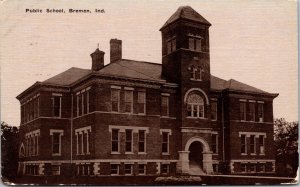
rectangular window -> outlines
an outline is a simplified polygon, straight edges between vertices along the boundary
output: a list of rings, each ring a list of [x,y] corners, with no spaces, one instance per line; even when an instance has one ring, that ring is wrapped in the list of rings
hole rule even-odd
[[[211,120],[217,120],[217,101],[211,101]]]
[[[78,150],[79,148],[78,152],[79,154],[83,154],[83,133],[79,133],[78,136],[79,140],[78,145]]]
[[[255,103],[253,102],[249,102],[249,112],[248,117],[249,115],[249,121],[255,121]]]
[[[35,147],[36,151],[36,155],[40,154],[39,153],[39,137],[37,134],[35,137],[35,141],[36,149]]]
[[[24,122],[25,117],[24,119],[24,113],[25,109],[24,111],[24,105],[21,105],[21,124],[25,123]]]
[[[176,39],[174,39],[176,38],[172,39],[171,43],[172,45],[172,51],[175,51],[176,49]]]
[[[81,99],[81,95],[80,92],[78,96],[77,94],[77,116],[81,116],[82,112],[82,107],[81,103],[82,103]]]
[[[193,108],[193,117],[198,117],[198,110],[199,106],[197,105],[193,105],[192,110]]]
[[[133,107],[133,91],[131,90],[125,90],[125,112],[128,113],[132,113]]]
[[[25,108],[26,112],[26,122],[30,121],[29,120],[29,103],[25,103],[27,104],[25,105],[26,109]]]
[[[258,164],[256,168],[257,170],[257,172],[265,172],[265,165],[263,164]]]
[[[87,114],[87,104],[86,106],[87,102],[87,95],[85,91],[83,94],[82,92],[82,104],[81,102],[82,106],[82,112],[83,116],[85,114]]]
[[[60,142],[61,134],[59,133],[53,133],[52,136],[52,154],[60,154]]]
[[[169,164],[162,164],[161,167],[161,174],[169,174]]]
[[[112,129],[112,134],[111,136],[112,140],[111,138],[112,144],[112,152],[119,152],[119,130],[117,129]]]
[[[119,165],[117,164],[111,164],[111,175],[118,175],[119,173]]]
[[[195,38],[191,37],[190,39],[189,37],[189,48],[190,50],[201,51],[201,39],[199,38]]]
[[[264,153],[265,155],[265,145],[264,136],[263,135],[259,135],[259,154],[263,155]]]
[[[195,50],[197,51],[201,51],[201,39],[195,39],[195,43],[196,47]]]
[[[167,44],[167,54],[170,54],[172,51],[172,45],[171,41],[168,41]]]
[[[51,166],[52,174],[53,175],[60,175],[60,165],[53,165]]]
[[[251,172],[256,172],[256,165],[254,164],[250,164],[248,165],[249,167],[248,171]]]
[[[125,169],[124,167],[125,171],[125,175],[132,175],[133,174],[132,169],[132,164],[125,164]]]
[[[194,38],[189,38],[189,49],[194,50],[195,50],[195,45]]]
[[[169,97],[167,96],[162,96],[161,99],[161,115],[164,116],[169,116]]]
[[[247,171],[246,164],[241,164],[241,172],[246,172]]]
[[[258,103],[258,118],[259,122],[263,122],[264,120],[264,114],[263,116],[264,112],[264,108],[263,105],[264,107],[263,103]]]
[[[138,114],[145,114],[146,112],[146,96],[145,92],[138,92]]]
[[[56,117],[61,117],[61,96],[53,96],[53,116]]]
[[[213,171],[214,173],[218,173],[218,164],[213,164]]]
[[[89,164],[84,164],[82,165],[83,169],[82,167],[83,172],[82,170],[82,175],[87,176],[89,176],[91,171],[91,168]]]
[[[165,152],[165,154],[169,153],[169,132],[162,132],[162,153],[164,154]]]
[[[116,89],[112,89],[111,92],[111,102],[112,112],[119,112],[119,108],[120,102],[119,104],[120,100],[120,90]]]
[[[218,135],[216,134],[212,134],[212,146],[211,144],[212,148],[212,152],[215,154],[218,154]]]
[[[242,121],[246,121],[246,102],[240,102],[240,120]]]
[[[167,41],[167,54],[169,54],[174,51],[176,50],[176,38],[174,38]]]
[[[255,135],[250,135],[250,152],[251,154],[255,154],[256,151],[254,150],[256,149],[255,146]]]
[[[132,152],[132,137],[133,139],[132,132],[134,131],[127,129],[125,131],[125,152]]]
[[[246,148],[246,135],[241,135],[240,140],[241,138],[241,154],[246,154],[247,153],[246,150],[247,146]]]
[[[146,139],[145,134],[145,130],[139,130],[138,133],[138,151],[139,153],[143,153],[146,152],[145,147]]]
[[[144,164],[139,164],[138,167],[138,174],[141,175],[145,175],[146,173],[146,165]]]

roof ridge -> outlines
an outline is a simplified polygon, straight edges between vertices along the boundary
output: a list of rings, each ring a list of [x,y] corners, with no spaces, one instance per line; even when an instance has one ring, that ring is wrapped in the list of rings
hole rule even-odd
[[[163,64],[153,62],[143,61],[136,60],[126,59],[119,59],[122,60],[131,61],[144,63],[148,63],[154,65],[160,65],[160,66]]]

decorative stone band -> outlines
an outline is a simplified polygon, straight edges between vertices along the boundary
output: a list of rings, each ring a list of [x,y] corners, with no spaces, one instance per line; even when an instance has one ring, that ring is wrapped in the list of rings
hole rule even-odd
[[[131,160],[125,159],[91,159],[87,160],[72,160],[72,163],[76,164],[76,163],[80,164],[93,163],[107,162],[114,163],[134,163],[145,164],[151,162],[161,163],[165,163],[178,162],[178,160],[174,159],[167,160],[163,159],[129,159]],[[64,163],[65,164],[69,163],[70,165],[71,161],[69,160],[41,160],[37,161],[23,161],[18,163],[27,164],[45,164],[45,163],[49,164],[56,165]]]
[[[25,134],[25,137],[35,136],[39,136],[40,134],[40,129],[39,129],[32,131]]]
[[[112,129],[119,129],[121,133],[122,132],[125,132],[125,129],[129,129],[133,130],[134,133],[138,133],[139,130],[145,130],[146,133],[149,133],[149,127],[144,127],[128,126],[123,126],[109,125],[109,133],[110,131],[111,133]]]
[[[172,136],[172,132],[171,129],[160,129],[160,134],[162,134],[164,132],[168,132],[170,136],[171,134]]]
[[[91,126],[88,126],[86,127],[75,129],[75,133],[83,134],[82,133],[82,132],[87,133],[89,130],[91,133]]]
[[[181,132],[192,133],[211,133],[211,131],[212,133],[211,128],[193,128],[185,127],[181,127]]]
[[[239,159],[233,159],[235,160],[230,160],[230,169],[233,174],[234,170],[234,163],[238,162],[241,163],[249,163],[253,164],[260,163],[264,163],[271,162],[272,164],[272,172],[275,172],[275,160],[273,159],[257,159],[253,160]]]
[[[241,135],[246,135],[246,137],[250,137],[251,135],[255,135],[256,139],[257,138],[261,135],[265,137],[266,137],[266,133],[260,132],[239,132],[239,137],[241,137]]]
[[[50,129],[50,135],[53,135],[53,133],[60,133],[60,136],[63,136],[64,134],[64,130],[58,129]]]

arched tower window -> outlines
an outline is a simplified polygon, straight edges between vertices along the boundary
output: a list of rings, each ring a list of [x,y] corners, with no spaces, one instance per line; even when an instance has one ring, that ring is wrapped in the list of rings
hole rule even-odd
[[[190,94],[187,99],[187,108],[188,116],[191,117],[200,118],[204,118],[204,101],[202,97],[200,95],[193,93],[194,94]]]

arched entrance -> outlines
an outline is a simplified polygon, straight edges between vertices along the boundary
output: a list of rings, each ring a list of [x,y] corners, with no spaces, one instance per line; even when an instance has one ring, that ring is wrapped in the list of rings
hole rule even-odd
[[[192,143],[191,144],[189,147],[189,173],[192,174],[196,175],[199,174],[203,174],[203,153],[202,144],[200,142],[196,141]]]
[[[207,173],[212,173],[212,153],[206,140],[200,137],[191,137],[187,142],[185,146],[185,150],[183,151],[179,151],[179,159],[177,167],[178,172],[181,173],[187,173],[196,172],[199,174]],[[199,168],[202,170],[194,171],[190,171],[190,169],[194,170],[197,165],[199,170]]]

